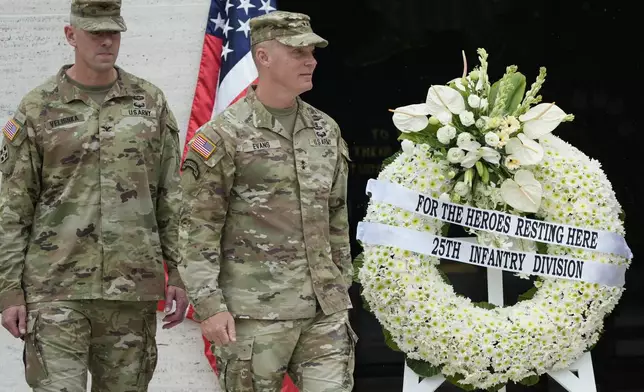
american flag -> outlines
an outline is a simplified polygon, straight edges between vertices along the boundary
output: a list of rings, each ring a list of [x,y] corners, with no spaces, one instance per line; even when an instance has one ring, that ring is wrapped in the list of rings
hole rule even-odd
[[[10,141],[13,140],[20,127],[21,126],[12,119],[10,119],[5,125],[3,128],[3,132],[4,134]]]
[[[215,149],[215,145],[211,141],[201,134],[200,134],[192,140],[191,145],[194,150],[201,155],[204,159],[208,159],[211,156]]]
[[[211,2],[196,89],[187,131],[186,142],[191,140],[196,130],[216,115],[245,95],[247,89],[257,78],[257,71],[252,59],[250,48],[250,19],[256,16],[263,15],[276,10],[276,0],[212,0]],[[184,157],[188,147],[187,143],[184,149]]]

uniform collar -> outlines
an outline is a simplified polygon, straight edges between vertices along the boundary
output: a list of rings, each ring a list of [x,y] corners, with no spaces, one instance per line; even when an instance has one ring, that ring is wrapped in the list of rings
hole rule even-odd
[[[57,82],[58,90],[61,96],[63,103],[67,104],[75,100],[81,100],[87,103],[90,101],[89,97],[74,84],[70,83],[69,78],[66,73],[67,70],[72,67],[72,64],[62,66],[57,76]],[[111,99],[121,97],[133,96],[130,80],[126,72],[119,67],[115,67],[118,75],[116,81],[108,93],[105,98],[105,102]]]
[[[248,88],[245,99],[251,109],[253,126],[256,128],[266,128],[290,140],[292,140],[293,135],[287,132],[258,99],[255,90],[256,86],[253,85]],[[306,103],[298,96],[296,99],[298,107],[297,111],[294,134],[303,129],[314,127],[314,123],[310,116],[306,115],[305,107]]]

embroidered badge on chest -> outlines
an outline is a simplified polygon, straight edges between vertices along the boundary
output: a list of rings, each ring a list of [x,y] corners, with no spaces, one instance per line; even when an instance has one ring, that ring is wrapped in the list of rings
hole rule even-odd
[[[333,139],[324,137],[322,138],[314,138],[310,139],[310,145],[314,147],[333,147],[337,145],[337,143],[336,139]]]
[[[49,121],[47,124],[47,128],[51,129],[54,128],[71,124],[84,121],[84,117],[81,113],[80,115],[75,115],[62,118]]]
[[[258,151],[263,150],[281,148],[280,140],[271,140],[269,141],[247,141],[241,145],[238,149],[239,151],[246,152]]]
[[[156,117],[156,111],[154,110],[142,108],[137,108],[133,109],[123,109],[122,111],[122,115],[124,116],[137,117]]]

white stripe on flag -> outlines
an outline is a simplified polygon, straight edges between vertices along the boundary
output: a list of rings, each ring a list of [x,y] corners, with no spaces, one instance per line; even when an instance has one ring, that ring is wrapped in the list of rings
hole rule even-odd
[[[257,70],[252,58],[252,54],[249,52],[234,66],[226,76],[218,87],[217,94],[212,116],[213,118],[227,108],[237,96],[243,92],[258,76]]]

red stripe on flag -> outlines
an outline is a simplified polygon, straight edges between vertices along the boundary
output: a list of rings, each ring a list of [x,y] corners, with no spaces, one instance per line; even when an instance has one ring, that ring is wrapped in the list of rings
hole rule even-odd
[[[185,142],[183,157],[187,154],[188,148],[188,143],[192,138],[197,129],[211,119],[218,83],[220,67],[221,68],[223,40],[214,36],[206,34],[203,47],[202,55],[194,97]]]

